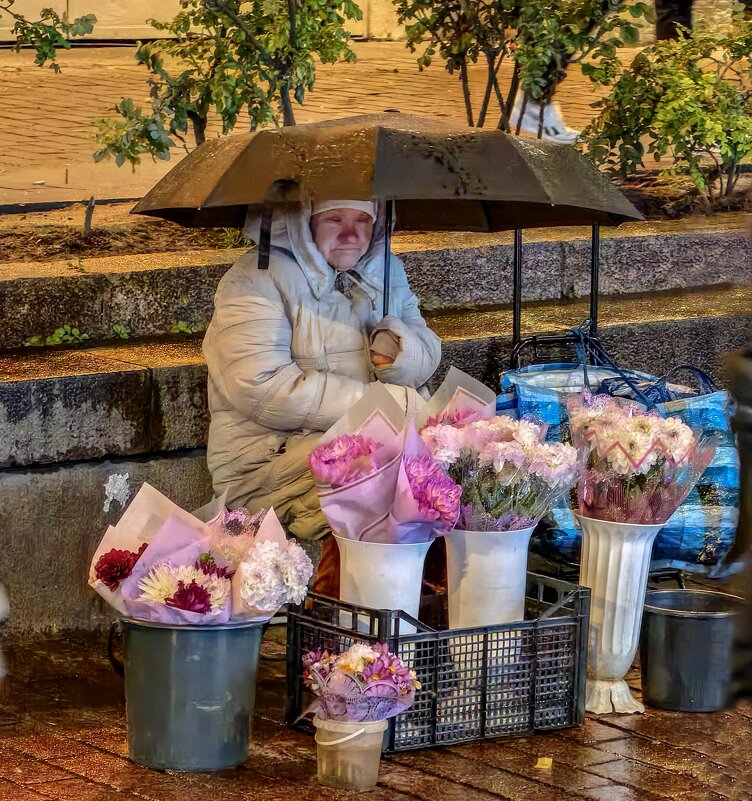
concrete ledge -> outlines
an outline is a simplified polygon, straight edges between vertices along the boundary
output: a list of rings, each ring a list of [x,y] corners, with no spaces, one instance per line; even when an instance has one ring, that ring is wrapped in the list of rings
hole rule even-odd
[[[178,449],[204,445],[208,423],[206,400],[206,370],[197,340],[175,344],[142,345],[84,350],[35,352],[0,356],[0,467],[46,464]]]
[[[115,501],[105,512],[105,485],[110,475],[128,473],[132,496],[146,480],[185,509],[195,509],[210,500],[212,492],[203,449],[162,457],[151,457],[143,460],[111,461],[63,465],[50,469],[12,470],[0,471],[0,519],[5,523],[0,529],[0,545],[5,556],[0,562],[0,578],[9,595],[11,611],[6,630],[24,632],[45,632],[69,629],[102,629],[114,618],[114,613],[86,584],[91,557],[107,526],[116,522],[122,513],[121,505]]]
[[[206,371],[197,340],[174,344],[147,344],[76,351],[60,351],[0,356],[0,467],[47,464],[107,457],[119,457],[204,446],[207,432]],[[661,373],[682,362],[692,363],[723,379],[723,353],[742,347],[752,336],[752,287],[672,293],[649,297],[625,297],[603,301],[602,338],[624,365]],[[511,342],[511,314],[507,309],[434,314],[428,322],[443,338],[443,360],[434,384],[452,363],[492,386],[497,386],[499,372],[507,367]],[[587,306],[583,302],[565,305],[555,304],[532,305],[524,311],[525,334],[567,330],[587,317]]]
[[[34,335],[48,335],[62,325],[73,324],[99,343],[118,339],[112,326],[126,326],[132,338],[165,335],[180,321],[202,332],[211,316],[216,283],[242,251],[228,250],[157,254],[41,263],[5,264],[0,272],[0,309],[5,323],[0,332],[0,350],[21,347]],[[730,214],[678,222],[632,224],[602,231],[601,293],[610,295],[724,284],[747,284],[751,278],[752,250],[744,234],[744,215]],[[394,241],[395,251],[403,257],[412,287],[426,309],[437,310],[467,306],[499,305],[511,302],[512,255],[511,234],[430,234],[398,234]],[[550,300],[589,294],[590,233],[582,227],[525,231],[523,294],[526,300]]]

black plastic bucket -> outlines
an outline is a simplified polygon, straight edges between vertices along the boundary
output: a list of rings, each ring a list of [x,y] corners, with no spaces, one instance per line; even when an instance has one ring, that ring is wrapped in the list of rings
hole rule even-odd
[[[643,699],[645,704],[663,709],[688,712],[711,712],[724,708],[729,700],[735,618],[743,602],[741,598],[721,592],[687,589],[649,591],[646,596],[640,640],[640,655]]]
[[[185,771],[214,771],[241,765],[247,758],[254,704],[259,652],[263,626],[257,623],[246,623],[211,626],[175,626],[125,619],[121,621],[123,631],[123,653],[129,757],[135,763],[155,769]]]

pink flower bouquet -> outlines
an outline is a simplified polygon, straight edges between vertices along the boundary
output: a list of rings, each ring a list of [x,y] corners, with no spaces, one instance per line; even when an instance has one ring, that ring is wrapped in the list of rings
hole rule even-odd
[[[369,542],[392,543],[410,543],[425,542],[449,532],[456,522],[459,512],[460,489],[437,464],[410,424],[407,430],[388,437],[388,446],[360,433],[338,435],[314,449],[309,459],[310,469],[319,488],[319,497],[322,509],[336,535]]]
[[[410,707],[414,701],[416,689],[421,688],[415,673],[383,644],[356,643],[340,655],[319,650],[310,652],[303,657],[305,684],[318,698],[307,712],[323,719],[359,722],[371,722],[396,716]]]
[[[585,392],[582,397],[572,398],[567,404],[573,443],[580,449],[586,465],[579,482],[578,493],[581,514],[586,517],[622,523],[652,524],[665,523],[687,496],[712,459],[716,447],[713,439],[697,435],[677,417],[662,418],[658,413],[648,413],[640,406],[632,402]]]
[[[435,458],[462,489],[460,518],[458,528],[471,531],[506,531],[526,529],[536,524],[562,494],[568,492],[579,476],[580,466],[577,451],[570,445],[544,442],[546,428],[530,421],[500,416],[456,426],[446,423],[422,428],[421,436]]]
[[[311,454],[309,464],[317,486],[322,509],[336,535],[345,538],[377,543],[421,543],[446,534],[454,527],[459,515],[460,489],[437,462],[384,386],[375,385],[370,388],[359,403],[324,435],[322,442]],[[474,379],[452,367],[439,389],[417,416],[416,425],[425,425],[429,421],[447,421],[457,426],[464,426],[493,415],[495,393]]]

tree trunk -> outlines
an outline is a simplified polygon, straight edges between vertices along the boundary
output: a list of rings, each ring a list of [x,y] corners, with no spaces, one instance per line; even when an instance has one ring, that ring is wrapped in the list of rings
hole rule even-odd
[[[281,105],[283,114],[283,124],[285,127],[290,126],[296,125],[288,83],[282,83],[279,88]]]
[[[487,81],[483,99],[477,122],[477,127],[484,127],[486,117],[495,80],[495,59],[493,53],[487,52],[485,54],[487,60],[488,72]]]
[[[463,94],[465,105],[468,124],[470,127],[474,127],[474,122],[471,97],[470,92],[467,68],[467,64],[465,60],[462,60],[460,67],[460,72]]]
[[[501,116],[498,126],[498,128],[506,132],[511,134],[510,117],[514,105],[519,86],[519,66],[515,60],[513,73],[507,98],[505,104],[499,92],[497,96],[499,101]]]
[[[196,146],[203,144],[206,138],[205,133],[206,131],[207,121],[206,117],[201,116],[195,113],[189,112],[187,115],[191,123]]]

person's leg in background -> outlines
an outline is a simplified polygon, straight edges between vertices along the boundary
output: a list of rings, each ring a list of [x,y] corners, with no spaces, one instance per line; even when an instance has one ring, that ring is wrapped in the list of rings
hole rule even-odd
[[[330,533],[324,536],[321,541],[321,555],[318,567],[314,579],[312,588],[314,592],[333,598],[339,598],[340,574],[340,559],[339,550],[334,535]]]
[[[678,38],[677,24],[691,29],[692,24],[692,0],[655,0],[656,20],[656,39],[661,40]]]

